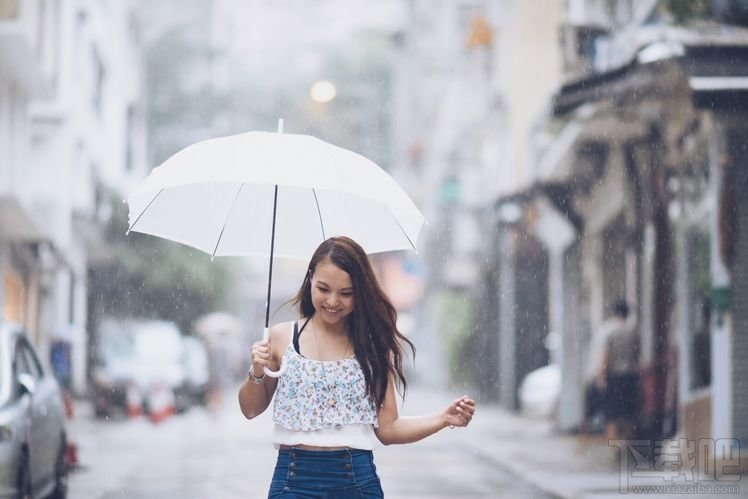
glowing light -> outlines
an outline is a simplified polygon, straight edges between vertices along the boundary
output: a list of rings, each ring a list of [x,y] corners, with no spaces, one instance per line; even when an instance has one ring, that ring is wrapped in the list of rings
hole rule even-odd
[[[309,94],[312,99],[317,102],[324,103],[332,101],[336,95],[336,88],[334,84],[329,81],[317,81],[310,89]]]

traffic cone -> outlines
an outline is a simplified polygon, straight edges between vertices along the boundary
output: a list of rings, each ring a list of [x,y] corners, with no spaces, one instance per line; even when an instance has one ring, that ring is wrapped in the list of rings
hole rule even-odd
[[[140,391],[137,386],[133,384],[129,384],[127,387],[126,396],[126,408],[127,416],[130,418],[140,417],[143,412],[142,397]]]
[[[68,431],[67,439],[65,443],[64,458],[67,471],[72,471],[78,468],[79,464],[78,453],[78,448],[73,435]],[[74,406],[72,397],[68,391],[64,390],[62,393],[63,403],[66,417],[68,421],[72,421],[74,417]]]
[[[163,384],[159,384],[154,386],[149,392],[148,409],[149,407],[149,417],[152,422],[159,423],[165,420],[175,413],[175,401],[173,391],[167,386]]]

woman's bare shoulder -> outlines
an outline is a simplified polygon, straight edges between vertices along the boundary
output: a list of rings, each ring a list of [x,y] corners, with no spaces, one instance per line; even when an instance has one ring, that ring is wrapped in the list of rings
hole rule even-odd
[[[286,343],[291,341],[293,330],[294,321],[291,321],[274,324],[269,330],[269,339],[271,343],[278,341],[282,343]]]

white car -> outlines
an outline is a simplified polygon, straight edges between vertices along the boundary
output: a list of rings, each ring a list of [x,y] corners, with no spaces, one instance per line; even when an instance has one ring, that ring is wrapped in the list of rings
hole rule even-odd
[[[52,373],[41,362],[32,345],[19,326],[0,322],[0,498],[37,498],[64,499],[67,494],[67,477],[65,411],[62,391]]]
[[[183,336],[183,363],[185,371],[185,386],[182,391],[184,396],[187,397],[190,404],[206,405],[208,392],[210,388],[210,375],[209,356],[207,348],[203,340],[193,336]]]
[[[145,412],[160,412],[185,400],[181,393],[185,384],[185,368],[183,364],[183,337],[176,324],[161,320],[130,320],[122,321],[106,320],[99,329],[97,362],[92,377],[97,416],[107,416],[112,408],[126,409],[129,413],[128,404],[141,404]]]

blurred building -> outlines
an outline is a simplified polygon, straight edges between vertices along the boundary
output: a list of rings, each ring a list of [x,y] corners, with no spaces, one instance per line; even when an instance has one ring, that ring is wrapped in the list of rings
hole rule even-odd
[[[625,296],[635,305],[638,326],[643,339],[644,387],[643,430],[654,436],[682,435],[691,438],[748,438],[748,428],[741,418],[748,406],[748,393],[744,384],[746,355],[744,271],[748,256],[744,254],[743,205],[735,195],[745,177],[740,173],[745,157],[746,78],[748,66],[748,3],[744,2],[569,2],[565,46],[568,79],[554,97],[554,116],[547,128],[558,130],[548,161],[536,184],[546,192],[553,192],[568,218],[580,221],[576,253],[568,255],[584,272],[576,303],[586,317],[578,331],[595,327],[603,317],[604,308],[617,296]],[[570,361],[587,347],[585,337],[567,339]],[[569,402],[559,415],[569,427],[577,416]],[[565,385],[574,385],[576,372],[566,371]]]
[[[108,256],[100,231],[108,220],[109,192],[120,196],[144,174],[143,110],[140,98],[139,31],[128,2],[100,2],[53,0],[5,0],[0,2],[0,183],[2,210],[2,230],[0,234],[0,272],[2,279],[3,318],[23,324],[43,352],[48,354],[53,341],[63,341],[71,347],[73,389],[81,391],[85,388],[88,305],[87,273],[90,267]]]
[[[681,2],[662,0],[580,0],[537,2],[486,1],[428,2],[410,1],[410,23],[400,38],[402,57],[396,80],[396,174],[426,213],[430,223],[422,245],[428,269],[428,295],[454,290],[472,310],[459,370],[470,373],[484,396],[496,398],[506,407],[517,407],[517,386],[525,373],[550,361],[558,364],[563,382],[555,417],[559,429],[575,432],[583,415],[582,368],[587,359],[591,334],[607,317],[610,304],[622,296],[634,307],[634,320],[642,336],[643,402],[640,431],[642,437],[748,438],[748,427],[741,417],[748,407],[745,379],[747,362],[746,247],[744,184],[748,55],[748,1]],[[440,324],[455,310],[425,307],[419,329],[437,345],[449,340]],[[560,338],[552,351],[544,351],[544,335]]]
[[[549,330],[547,287],[549,256],[536,236],[509,223],[521,215],[519,208],[495,209],[496,200],[515,194],[531,184],[534,167],[532,132],[549,111],[550,97],[560,82],[562,60],[557,38],[563,8],[557,1],[527,2],[503,0],[409,1],[409,22],[399,38],[401,54],[394,82],[395,110],[393,137],[395,156],[394,173],[423,210],[429,222],[419,245],[426,264],[428,296],[418,323],[420,363],[433,363],[440,382],[455,378],[476,383],[485,398],[500,399],[508,407],[516,407],[517,386],[526,373],[547,363],[549,354],[542,343]],[[517,252],[497,251],[517,244],[525,249]],[[466,317],[456,323],[455,316]],[[447,361],[453,371],[443,367]]]

